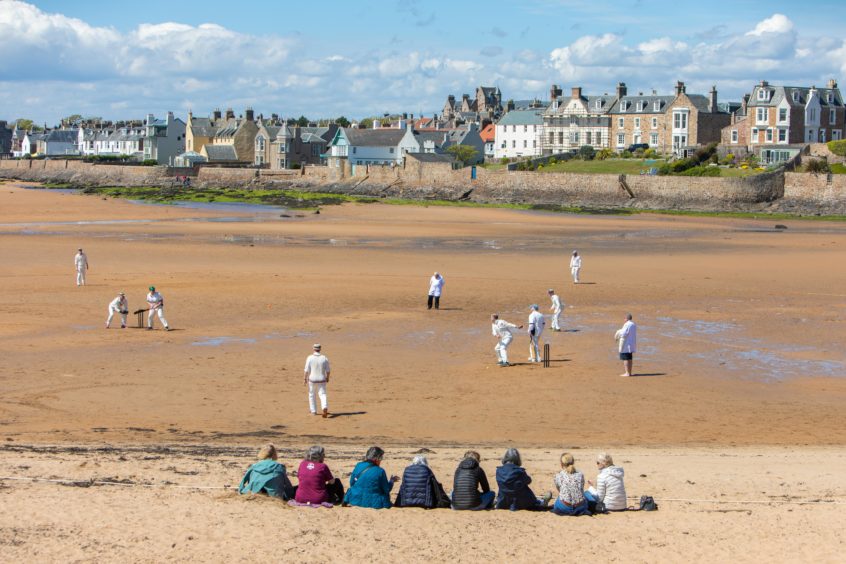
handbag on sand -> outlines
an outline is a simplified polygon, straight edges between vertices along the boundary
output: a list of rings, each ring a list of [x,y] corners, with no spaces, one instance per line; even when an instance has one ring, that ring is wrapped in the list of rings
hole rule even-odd
[[[658,506],[653,497],[644,495],[640,497],[639,510],[644,511],[654,511],[658,510]]]

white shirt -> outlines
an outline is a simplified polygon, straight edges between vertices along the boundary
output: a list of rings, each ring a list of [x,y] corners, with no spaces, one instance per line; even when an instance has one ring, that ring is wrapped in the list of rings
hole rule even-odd
[[[77,269],[85,269],[88,265],[87,260],[87,256],[83,253],[80,252],[75,255],[74,259],[74,263]]]
[[[557,294],[553,294],[551,297],[552,307],[553,311],[557,313],[561,312],[562,306],[560,299],[560,298]]]
[[[158,292],[150,292],[147,296],[146,300],[150,305],[150,309],[157,309],[163,306],[163,299],[162,295]]]
[[[513,336],[513,330],[518,328],[516,325],[501,319],[499,319],[492,323],[492,332],[493,336],[496,336],[501,338],[505,338],[509,336]]]
[[[437,276],[432,276],[430,280],[429,295],[438,297],[441,296],[442,289],[444,285],[444,280],[443,276],[435,277]]]
[[[532,311],[529,317],[528,322],[528,327],[530,335],[534,328],[534,334],[538,336],[543,332],[545,325],[545,320],[543,315],[538,311]]]
[[[109,309],[117,312],[124,311],[128,310],[128,304],[125,296],[117,296],[109,305]]]
[[[622,327],[616,332],[615,337],[619,344],[618,343],[619,352],[624,353],[632,353],[636,352],[636,342],[637,326],[633,321],[627,320]]]
[[[308,375],[308,380],[315,383],[322,382],[326,382],[327,376],[330,372],[330,368],[329,361],[327,357],[318,352],[315,352],[307,358],[304,370]]]
[[[570,266],[572,268],[580,268],[581,266],[581,256],[579,255],[577,256],[573,256],[571,257]]]

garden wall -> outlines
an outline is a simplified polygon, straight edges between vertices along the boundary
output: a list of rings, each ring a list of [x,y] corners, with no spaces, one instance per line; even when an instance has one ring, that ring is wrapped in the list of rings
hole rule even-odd
[[[796,173],[785,173],[785,200],[808,205],[816,205],[825,210],[830,207],[846,208],[846,175],[830,174]]]

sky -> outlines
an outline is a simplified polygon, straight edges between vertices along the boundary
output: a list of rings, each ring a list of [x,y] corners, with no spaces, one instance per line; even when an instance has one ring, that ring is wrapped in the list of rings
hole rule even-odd
[[[268,0],[232,1],[156,0],[129,3],[110,0],[0,0],[0,119],[28,118],[51,125],[70,114],[116,119],[166,113],[207,115],[214,109],[231,107],[239,114],[248,106],[265,115],[359,118],[386,113],[439,113],[448,95],[474,94],[477,85],[499,86],[505,99],[548,98],[550,85],[581,86],[586,94],[613,92],[617,82],[626,82],[630,92],[671,93],[677,79],[686,82],[688,93],[705,93],[715,84],[721,100],[737,100],[761,79],[777,84],[824,86],[828,79],[846,77],[843,0],[767,1],[607,0],[489,0],[483,3],[430,0],[330,0],[291,3]]]

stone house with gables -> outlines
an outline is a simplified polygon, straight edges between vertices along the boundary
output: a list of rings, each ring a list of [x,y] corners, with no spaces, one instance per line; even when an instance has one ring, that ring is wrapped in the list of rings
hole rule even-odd
[[[583,96],[581,87],[571,88],[571,95],[569,99],[563,97],[561,88],[553,84],[550,91],[550,104],[542,114],[543,125],[541,134],[542,154],[553,154],[577,150],[584,145],[589,145],[597,149],[609,147],[610,121],[607,112],[616,100],[616,96]],[[626,87],[622,82],[618,89]]]

